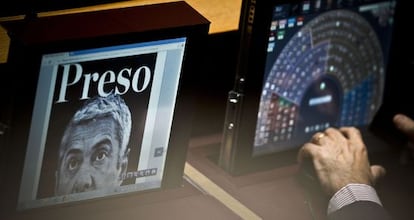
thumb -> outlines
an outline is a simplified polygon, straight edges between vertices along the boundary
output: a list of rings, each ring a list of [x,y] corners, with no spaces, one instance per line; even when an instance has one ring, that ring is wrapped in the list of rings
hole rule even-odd
[[[386,172],[385,168],[379,165],[373,165],[370,167],[372,176],[372,181],[374,185],[378,182],[378,180],[385,176]]]

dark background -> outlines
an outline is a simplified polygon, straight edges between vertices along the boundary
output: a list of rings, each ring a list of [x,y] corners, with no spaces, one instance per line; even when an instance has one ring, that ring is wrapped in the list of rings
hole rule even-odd
[[[44,12],[56,10],[68,9],[89,6],[108,3],[126,1],[128,0],[2,0],[0,8],[0,17],[14,16],[19,15],[26,15],[33,16],[39,12]]]
[[[398,8],[396,21],[394,41],[390,66],[390,73],[387,78],[384,101],[376,119],[371,127],[390,143],[390,151],[386,153],[371,155],[372,163],[378,163],[384,165],[387,170],[387,176],[377,184],[379,194],[385,207],[399,220],[414,219],[412,199],[414,195],[414,164],[413,155],[407,151],[404,138],[394,129],[390,120],[393,114],[402,112],[414,117],[414,56],[413,47],[414,35],[411,30],[413,26],[411,17],[410,1],[403,0]],[[233,86],[238,48],[238,31],[210,34],[206,43],[205,56],[201,70],[198,74],[198,90],[194,92],[197,98],[194,112],[192,136],[197,137],[221,133],[223,128],[225,108],[228,92]],[[4,152],[4,148],[7,144],[8,131],[7,127],[10,123],[12,108],[12,96],[8,93],[10,86],[7,82],[7,76],[8,68],[7,64],[0,64],[1,81],[0,90],[0,97],[2,101],[0,112],[0,131],[4,132],[0,137],[0,152]],[[8,156],[0,153],[0,170],[5,169],[4,159]],[[0,175],[0,185],[2,179],[7,177]]]

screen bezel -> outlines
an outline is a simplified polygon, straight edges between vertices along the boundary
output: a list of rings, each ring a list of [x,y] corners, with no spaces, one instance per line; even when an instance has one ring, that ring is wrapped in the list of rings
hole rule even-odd
[[[250,55],[239,54],[239,61],[245,59],[243,63],[239,63],[238,67],[244,67],[236,73],[236,81],[233,89],[229,95],[227,111],[227,117],[224,127],[224,131],[219,162],[222,167],[233,175],[239,175],[251,172],[283,166],[296,164],[296,156],[299,149],[300,145],[286,150],[260,155],[253,155],[253,144],[255,136],[257,117],[262,90],[265,64],[268,39],[272,13],[274,6],[287,3],[299,5],[305,1],[296,0],[294,1],[278,0],[271,1],[243,1],[244,7],[250,8],[254,7],[254,19],[251,25],[250,41],[242,43],[245,32],[241,32],[241,47],[248,45],[248,49],[240,49],[240,53],[246,53]],[[356,126],[361,130],[363,135],[370,133],[370,125]],[[389,63],[388,61],[385,77],[389,71]],[[249,9],[245,9],[243,12],[249,14]],[[248,26],[248,22],[240,24]],[[367,3],[374,3],[377,1],[371,1]],[[243,31],[243,26],[238,28]],[[392,56],[387,59],[391,60]],[[387,87],[387,79],[385,83]],[[393,42],[391,42],[391,49]]]
[[[2,171],[1,191],[4,196],[1,200],[0,208],[5,216],[24,214],[28,212],[41,213],[53,208],[64,208],[68,206],[81,206],[86,203],[97,200],[109,200],[114,197],[120,197],[182,186],[183,174],[187,148],[191,132],[193,108],[194,90],[197,86],[196,70],[201,62],[203,44],[208,34],[209,22],[199,14],[194,12],[185,2],[171,3],[170,7],[177,7],[178,11],[185,12],[192,19],[183,24],[172,25],[167,23],[163,28],[147,26],[144,30],[133,32],[126,32],[106,34],[99,36],[90,36],[68,39],[56,39],[49,41],[44,41],[39,38],[39,42],[32,42],[26,43],[19,35],[11,40],[8,67],[11,81],[15,86],[11,89],[12,99],[12,119],[9,139],[4,149],[8,156]],[[167,155],[161,186],[159,188],[108,196],[41,207],[25,210],[16,210],[17,206],[21,177],[23,170],[27,144],[29,137],[30,127],[37,86],[40,64],[43,55],[63,52],[139,43],[173,39],[185,38],[186,42],[181,72],[175,104]],[[147,6],[163,10],[163,4]],[[139,10],[146,10],[145,7]]]

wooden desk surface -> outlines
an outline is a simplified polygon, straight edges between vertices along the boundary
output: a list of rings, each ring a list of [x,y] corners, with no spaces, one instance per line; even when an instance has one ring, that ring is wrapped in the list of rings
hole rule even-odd
[[[187,0],[185,1],[194,8],[211,22],[209,34],[231,31],[236,30],[237,31],[241,7],[241,0],[211,0],[207,1],[203,0]],[[102,10],[114,8],[118,8],[142,5],[159,3],[177,1],[175,0],[129,0],[129,1],[114,3],[100,5],[59,11],[40,13],[39,16],[49,16],[61,14],[84,12],[89,11]],[[4,28],[0,26],[0,64],[7,62],[8,50],[10,41]],[[5,20],[22,19],[22,16],[12,17],[0,18],[0,22]]]

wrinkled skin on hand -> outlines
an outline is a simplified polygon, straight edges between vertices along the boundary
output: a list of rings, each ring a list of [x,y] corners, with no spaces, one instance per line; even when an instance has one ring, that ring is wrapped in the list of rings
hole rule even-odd
[[[311,140],[303,145],[298,154],[298,161],[300,165],[304,160],[309,159],[313,162],[314,168],[322,188],[328,196],[331,196],[340,189],[348,184],[352,183],[367,184],[373,186],[379,178],[385,175],[385,170],[382,166],[376,165],[371,166],[369,161],[366,147],[359,130],[353,127],[343,127],[338,129],[334,128],[329,128],[322,132],[316,133]]]

